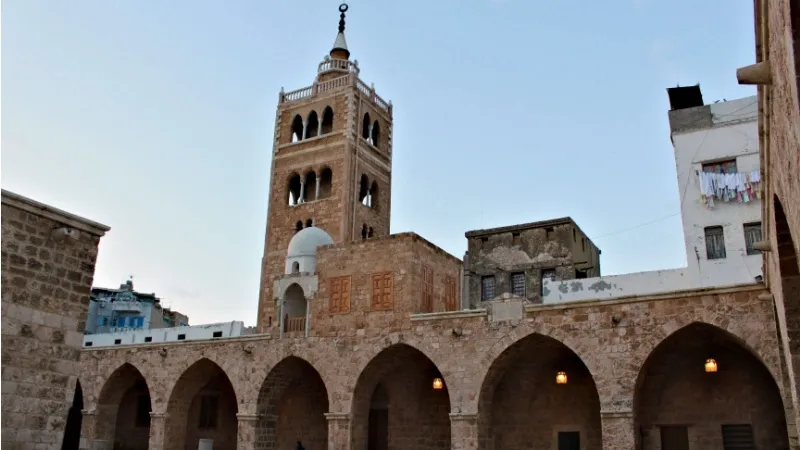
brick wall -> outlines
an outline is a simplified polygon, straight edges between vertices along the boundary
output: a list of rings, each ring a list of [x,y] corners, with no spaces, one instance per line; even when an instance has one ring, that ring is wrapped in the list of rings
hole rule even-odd
[[[47,449],[60,447],[79,372],[79,356],[100,237],[109,229],[104,226],[3,190],[2,200],[2,446],[12,449],[32,444],[43,444]],[[72,237],[59,238],[51,233],[58,228],[72,229]]]

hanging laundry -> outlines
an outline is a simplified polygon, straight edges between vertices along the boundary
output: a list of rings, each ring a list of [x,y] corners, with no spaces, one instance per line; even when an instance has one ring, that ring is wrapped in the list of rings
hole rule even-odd
[[[749,203],[757,199],[761,199],[761,183],[760,170],[756,169],[751,171],[730,173],[704,172],[697,172],[700,192],[701,196],[701,202],[709,208],[714,208],[717,202],[730,203],[734,202],[741,203]]]

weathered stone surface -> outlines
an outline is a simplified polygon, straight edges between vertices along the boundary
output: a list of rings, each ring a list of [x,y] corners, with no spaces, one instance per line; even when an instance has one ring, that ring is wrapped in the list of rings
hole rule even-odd
[[[2,448],[60,448],[70,408],[73,402],[79,368],[78,362],[99,240],[108,228],[3,190],[2,198]],[[68,236],[52,233],[61,228],[72,230]]]

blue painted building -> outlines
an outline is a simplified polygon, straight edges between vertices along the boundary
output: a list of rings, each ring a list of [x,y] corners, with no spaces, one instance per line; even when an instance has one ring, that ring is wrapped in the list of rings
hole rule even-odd
[[[141,293],[134,290],[133,282],[129,279],[117,289],[97,288],[92,288],[90,296],[90,303],[85,330],[85,334],[114,333],[124,331],[177,327],[189,325],[188,317],[178,312],[163,307],[159,298],[153,293]]]

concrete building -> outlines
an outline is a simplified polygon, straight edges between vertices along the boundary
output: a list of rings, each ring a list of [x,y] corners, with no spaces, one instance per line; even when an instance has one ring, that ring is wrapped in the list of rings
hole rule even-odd
[[[2,376],[2,449],[48,448],[77,448],[83,396],[78,377],[80,370],[79,357],[95,263],[100,239],[110,228],[8,191],[2,190]]]
[[[168,328],[189,326],[189,320],[187,316],[163,306],[160,299],[153,293],[143,293],[135,291],[132,280],[128,280],[117,289],[102,288],[96,287],[92,288],[87,319],[86,334],[113,333],[140,330]]]
[[[764,184],[764,200],[762,204],[762,214],[766,238],[760,247],[764,251],[765,271],[764,281],[771,293],[767,297],[774,306],[778,320],[779,343],[787,390],[786,413],[789,424],[792,449],[800,447],[798,436],[800,404],[798,397],[800,381],[800,308],[800,233],[800,140],[800,4],[795,0],[754,0],[755,17],[756,63],[737,70],[738,83],[758,86],[759,142]]]
[[[471,310],[456,306],[464,275],[462,262],[414,233],[389,234],[392,108],[361,80],[345,41],[343,4],[339,32],[329,56],[320,64],[312,86],[279,95],[259,313],[259,334],[225,339],[128,345],[83,350],[81,378],[89,387],[84,391],[83,448],[124,444],[133,448],[177,450],[211,444],[214,448],[265,449],[291,448],[299,438],[307,448],[352,449],[397,448],[475,450],[540,448],[626,450],[641,448],[721,448],[724,442],[774,449],[788,449],[792,397],[780,348],[773,301],[763,284],[755,282],[733,286],[638,294],[604,295],[603,279],[573,279],[552,287],[556,293],[595,292],[595,297],[536,303],[510,292]],[[800,192],[786,190],[784,203],[799,204]],[[529,240],[547,231],[533,228]],[[583,263],[574,255],[568,264]]]
[[[671,105],[669,119],[676,164],[689,276],[695,278],[699,286],[721,286],[745,283],[762,276],[762,257],[753,244],[762,240],[761,207],[762,188],[758,146],[758,108],[756,96],[704,105],[700,85],[667,89]]]
[[[570,217],[484,230],[469,231],[465,235],[468,240],[468,250],[464,259],[464,271],[468,297],[466,304],[471,308],[482,306],[503,294],[509,293],[534,303],[540,303],[545,292],[543,281],[582,279],[600,276],[600,251]]]

